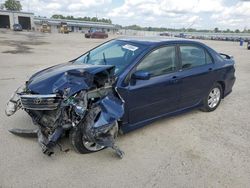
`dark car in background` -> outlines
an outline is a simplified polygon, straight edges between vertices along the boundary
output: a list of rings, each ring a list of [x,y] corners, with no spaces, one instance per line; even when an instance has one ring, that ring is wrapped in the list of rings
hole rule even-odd
[[[231,92],[235,81],[235,74],[234,59],[228,55],[219,53],[202,43],[195,41],[180,39],[157,37],[159,38],[122,38],[109,41],[87,52],[81,56],[69,62],[51,67],[34,74],[25,84],[16,91],[8,103],[6,111],[6,115],[11,115],[21,108],[25,110],[32,118],[34,123],[38,125],[37,136],[44,153],[50,155],[59,138],[65,135],[69,130],[71,143],[79,153],[88,153],[98,151],[107,147],[114,149],[118,155],[122,157],[122,152],[115,144],[115,139],[118,133],[126,133],[141,127],[163,117],[181,113],[195,108],[199,108],[207,112],[214,111],[219,105],[222,99]],[[22,134],[27,135],[30,131],[17,129],[10,132],[18,135]]]
[[[13,30],[16,31],[22,31],[22,26],[19,24],[14,24],[13,26]]]
[[[108,34],[106,33],[102,30],[89,30],[88,33],[85,33],[85,38],[108,38]]]
[[[247,49],[250,50],[250,39],[247,43]]]
[[[169,36],[167,37],[171,36],[171,34],[166,32],[162,33],[160,33],[159,36]]]

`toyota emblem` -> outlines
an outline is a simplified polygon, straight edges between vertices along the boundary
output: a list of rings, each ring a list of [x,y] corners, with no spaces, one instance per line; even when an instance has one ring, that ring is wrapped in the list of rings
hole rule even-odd
[[[34,104],[39,104],[43,101],[42,100],[41,98],[38,98],[34,99],[33,103],[34,101]]]

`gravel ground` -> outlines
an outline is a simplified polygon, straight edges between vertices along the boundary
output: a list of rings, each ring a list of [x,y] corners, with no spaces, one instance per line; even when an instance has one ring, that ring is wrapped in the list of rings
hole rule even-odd
[[[217,110],[210,113],[206,113],[196,110],[177,116],[161,120],[143,128],[119,137],[118,144],[125,152],[125,157],[121,160],[116,158],[112,151],[108,149],[93,154],[83,155],[77,154],[69,144],[68,139],[62,139],[63,148],[71,148],[68,153],[57,151],[55,155],[51,157],[43,155],[36,139],[30,139],[14,136],[7,131],[11,128],[32,128],[32,123],[27,114],[20,110],[14,116],[7,118],[4,113],[5,105],[13,91],[34,73],[46,67],[73,59],[89,49],[104,41],[100,39],[84,39],[83,34],[47,34],[20,32],[16,33],[0,30],[0,121],[0,187],[108,187],[234,187],[250,187],[250,86],[250,72],[249,51],[233,42],[202,41],[215,49],[234,56],[236,61],[237,79],[232,93],[224,99]]]

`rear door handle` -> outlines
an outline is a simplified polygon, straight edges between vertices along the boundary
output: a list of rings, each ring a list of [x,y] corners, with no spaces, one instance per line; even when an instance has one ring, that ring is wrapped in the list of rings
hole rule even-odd
[[[209,68],[208,71],[212,71],[213,69],[214,68]]]

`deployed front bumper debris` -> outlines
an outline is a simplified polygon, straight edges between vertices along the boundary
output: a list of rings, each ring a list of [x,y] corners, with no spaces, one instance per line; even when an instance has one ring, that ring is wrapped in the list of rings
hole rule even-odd
[[[6,113],[7,116],[13,115],[17,110],[21,108],[29,114],[37,128],[33,130],[11,129],[10,132],[19,136],[32,137],[36,136],[44,154],[50,155],[54,153],[53,149],[60,138],[65,136],[69,132],[80,131],[80,136],[73,138],[81,142],[86,141],[96,144],[103,148],[107,147],[114,149],[117,155],[122,158],[124,153],[119,149],[115,143],[115,139],[118,132],[117,125],[124,113],[123,101],[117,92],[113,87],[114,83],[113,72],[114,74],[113,67],[106,67],[108,68],[102,67],[92,73],[85,72],[82,70],[68,70],[65,74],[60,73],[56,82],[51,83],[53,86],[47,86],[41,83],[39,83],[43,78],[40,73],[35,74],[26,84],[18,89],[13,95],[7,104]],[[53,93],[45,93],[37,94],[32,91],[31,88],[42,93],[46,90]],[[41,87],[46,87],[48,87],[41,90]],[[74,140],[72,143],[76,143]],[[52,79],[51,77],[47,79]]]
[[[117,120],[119,120],[122,116],[124,112],[123,105],[122,101],[120,100],[116,97],[112,95],[109,95],[97,102],[89,111],[84,122],[83,127],[84,134],[88,140],[92,142],[102,146],[109,147],[115,150],[117,155],[121,158],[123,157],[124,153],[124,152],[119,149],[115,144],[115,135],[113,135],[111,130],[116,124]]]

